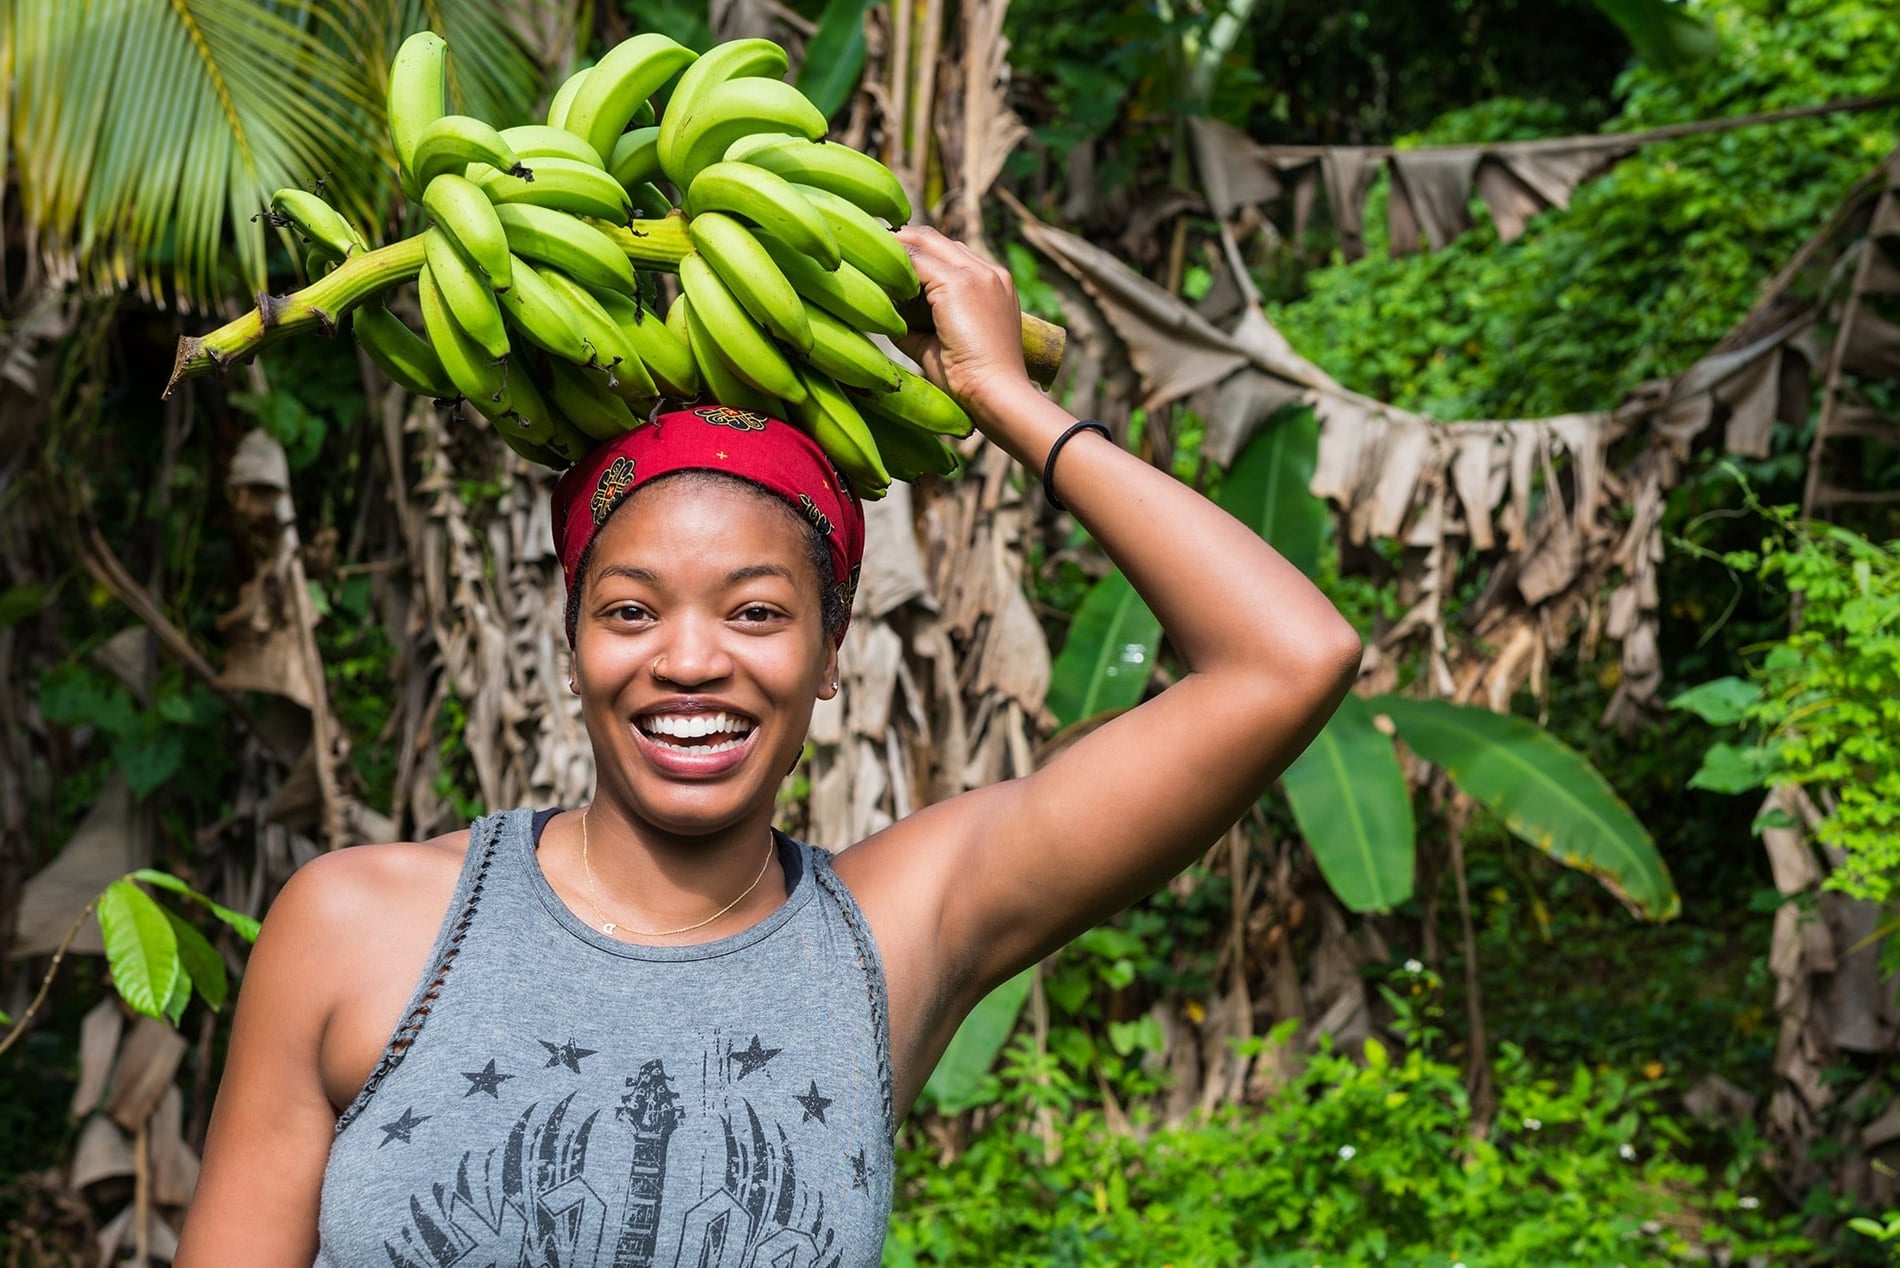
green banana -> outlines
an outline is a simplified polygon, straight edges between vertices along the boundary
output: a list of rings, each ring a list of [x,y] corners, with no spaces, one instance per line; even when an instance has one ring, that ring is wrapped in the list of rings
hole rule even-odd
[[[557,429],[558,412],[549,404],[524,365],[508,376],[506,397],[509,407],[501,419],[495,420],[498,429],[506,433],[510,431],[533,444],[553,448]]]
[[[716,342],[692,307],[688,295],[681,294],[668,312],[668,323],[671,327],[677,318],[680,329],[685,331],[688,344],[703,380],[705,392],[713,403],[764,413],[773,417],[784,417],[783,406],[767,394],[757,390],[734,374],[726,361],[716,350]]]
[[[578,428],[550,398],[552,433],[545,447],[563,461],[561,465],[571,465],[581,460],[599,443]]]
[[[559,358],[584,365],[591,359],[592,350],[577,329],[571,315],[571,308],[534,267],[517,255],[513,262],[514,285],[500,297],[502,311],[511,326],[530,342]]]
[[[842,262],[836,270],[826,271],[814,259],[763,233],[755,235],[805,302],[832,314],[858,330],[878,332],[894,340],[908,334],[908,326],[886,291],[850,262]]]
[[[386,117],[404,191],[412,198],[420,196],[421,186],[413,179],[416,145],[424,129],[447,112],[447,44],[438,34],[425,30],[414,33],[404,40],[391,63],[386,96]]]
[[[629,222],[632,204],[623,188],[602,169],[576,160],[550,157],[538,159],[533,166],[531,180],[505,173],[488,164],[471,164],[466,175],[496,203],[525,203],[601,219],[621,227]]]
[[[568,213],[539,205],[506,203],[493,208],[506,237],[507,248],[516,255],[559,268],[586,285],[619,290],[632,294],[637,286],[633,268],[624,252],[592,225]]]
[[[453,319],[490,358],[498,361],[507,356],[510,342],[492,284],[455,245],[453,240],[443,229],[432,227],[424,232],[425,260]]]
[[[727,161],[746,161],[778,173],[790,181],[828,190],[897,227],[912,218],[910,198],[894,174],[882,162],[847,145],[756,133],[737,140],[723,155]]]
[[[892,479],[879,454],[878,446],[861,414],[839,386],[822,373],[800,371],[798,376],[806,392],[803,401],[790,401],[792,420],[809,433],[867,501],[882,498]]]
[[[658,151],[659,125],[652,125],[632,129],[622,134],[616,141],[606,164],[607,171],[625,188],[644,182],[649,182],[661,175]]]
[[[640,421],[624,400],[612,393],[598,376],[557,358],[547,361],[551,379],[547,395],[555,409],[588,437],[598,441],[609,440],[634,428]]]
[[[657,386],[670,396],[688,398],[697,394],[701,386],[699,374],[690,349],[684,339],[650,307],[621,293],[603,290],[592,292],[595,298],[626,340]]]
[[[859,399],[865,412],[882,414],[916,429],[939,435],[959,438],[970,434],[974,429],[973,421],[954,399],[927,379],[898,366],[900,384],[894,392],[868,394]]]
[[[782,270],[749,228],[721,212],[705,212],[689,220],[689,234],[697,252],[705,259],[755,320],[802,355],[812,351],[813,334],[805,305]]]
[[[707,212],[722,211],[755,225],[791,247],[810,256],[824,269],[835,269],[842,258],[841,245],[831,229],[832,222],[799,189],[783,178],[748,163],[720,162],[704,169],[686,190],[683,207],[689,219]],[[866,223],[877,224],[860,212]]]
[[[588,363],[599,368],[604,386],[620,399],[635,403],[649,403],[660,395],[660,391],[632,342],[595,294],[558,269],[547,269],[539,276],[567,306],[567,314],[576,331],[591,349],[592,357]]]
[[[566,79],[551,99],[545,119],[547,126],[565,129],[565,123],[573,102],[591,71],[591,66],[576,71]]]
[[[560,157],[589,164],[596,167],[604,167],[602,157],[584,140],[564,128],[541,124],[526,124],[502,129],[499,134],[523,159]]]
[[[472,163],[486,163],[500,170],[520,175],[523,171],[518,154],[492,125],[471,116],[451,114],[437,119],[424,128],[417,140],[413,156],[414,175],[418,188],[425,191],[434,176],[447,172],[461,173]]]
[[[377,299],[359,306],[351,315],[351,326],[359,345],[387,377],[410,392],[439,399],[455,397],[458,393],[435,350]]]
[[[562,456],[547,446],[536,445],[498,426],[497,431],[504,443],[526,461],[558,471],[573,465],[573,461]]]
[[[693,100],[679,129],[672,154],[668,156],[663,126],[661,154],[664,173],[680,188],[689,187],[699,172],[722,160],[728,148],[742,136],[763,131],[815,139],[826,135],[827,119],[796,86],[779,79],[752,77],[731,80],[706,89]]]
[[[824,310],[814,307],[808,311],[813,343],[807,358],[810,364],[843,385],[873,391],[890,392],[901,387],[901,369],[866,336]]]
[[[487,275],[490,286],[497,291],[507,289],[512,281],[511,259],[506,235],[496,208],[481,189],[455,173],[444,173],[432,179],[423,191],[423,206],[436,226],[452,239],[462,255]]]
[[[431,268],[425,263],[417,275],[419,304],[428,341],[443,366],[445,375],[461,396],[486,417],[496,418],[506,413],[508,406],[507,376],[502,365],[488,356],[485,349],[470,338],[451,314],[448,302],[437,285]]]
[[[633,205],[633,219],[660,219],[674,211],[674,206],[664,191],[650,181],[642,181],[626,187],[629,198]]]
[[[692,302],[692,315],[713,338],[711,348],[731,369],[733,374],[762,393],[790,401],[802,398],[805,391],[793,366],[754,321],[704,258],[693,252],[683,257],[678,266],[682,288]],[[702,372],[708,369],[701,359]]]
[[[606,53],[586,77],[571,103],[561,126],[586,140],[599,154],[609,154],[644,102],[698,58],[694,52],[662,33],[647,32],[622,41]]]
[[[759,37],[723,42],[710,49],[684,70],[674,88],[661,121],[660,147],[664,170],[671,171],[676,164],[679,139],[685,121],[695,110],[698,99],[715,86],[735,79],[753,77],[783,78],[790,65],[784,49],[772,41]]]
[[[320,196],[299,188],[278,189],[272,196],[270,206],[274,216],[296,228],[305,238],[332,257],[345,258],[354,250],[367,250],[367,245],[363,237],[340,212]]]
[[[880,458],[893,478],[914,481],[924,474],[952,476],[962,468],[962,457],[958,450],[947,441],[933,434],[918,430],[893,417],[866,406],[865,398],[857,397],[856,403],[876,445]]]
[[[840,248],[841,254],[900,302],[916,295],[922,288],[907,250],[889,229],[855,204],[827,190],[794,182],[792,186],[825,220]]]

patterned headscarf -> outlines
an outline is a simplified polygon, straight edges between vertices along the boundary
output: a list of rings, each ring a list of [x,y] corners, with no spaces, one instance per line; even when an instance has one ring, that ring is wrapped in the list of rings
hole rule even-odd
[[[753,412],[724,406],[701,406],[667,413],[597,447],[561,477],[552,495],[552,532],[570,594],[575,591],[582,555],[614,510],[638,487],[665,474],[691,470],[717,472],[741,478],[781,497],[816,529],[829,549],[842,610],[848,618],[861,567],[865,538],[864,516],[858,495],[814,440],[797,426]]]

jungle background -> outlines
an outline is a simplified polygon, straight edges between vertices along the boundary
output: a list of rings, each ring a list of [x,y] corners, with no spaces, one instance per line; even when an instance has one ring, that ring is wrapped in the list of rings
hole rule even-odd
[[[886,159],[931,219],[1009,263],[1028,307],[1070,330],[1059,394],[1146,458],[1207,489],[1313,574],[1368,640],[1361,687],[1312,753],[1186,876],[990,997],[960,1034],[905,1131],[890,1264],[1421,1264],[1882,1263],[1900,1234],[1889,889],[1900,847],[1900,4],[1893,0],[1346,0],[1144,0],[728,0],[611,4],[3,2],[0,29],[0,746],[0,1240],[9,1266],[168,1260],[191,1187],[250,924],[296,865],[322,850],[445,831],[494,806],[580,802],[592,781],[566,678],[542,472],[511,457],[486,429],[393,389],[345,338],[299,340],[162,398],[175,342],[303,281],[297,244],[252,218],[276,185],[314,183],[385,237],[397,231],[380,116],[382,69],[403,33],[434,24],[455,50],[457,98],[493,117],[529,118],[564,74],[630,31],[779,38],[840,135]],[[1027,769],[1092,721],[1164,686],[1177,665],[1139,602],[1073,524],[977,439],[965,473],[879,502],[840,703],[816,717],[807,763],[783,790],[785,827],[835,847],[934,799]]]

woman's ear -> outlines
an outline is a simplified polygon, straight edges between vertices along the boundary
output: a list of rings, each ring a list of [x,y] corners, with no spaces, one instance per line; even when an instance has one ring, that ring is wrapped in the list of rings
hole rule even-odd
[[[818,700],[829,700],[837,696],[840,689],[839,649],[837,644],[828,641],[828,647],[825,663],[822,670],[817,695]]]

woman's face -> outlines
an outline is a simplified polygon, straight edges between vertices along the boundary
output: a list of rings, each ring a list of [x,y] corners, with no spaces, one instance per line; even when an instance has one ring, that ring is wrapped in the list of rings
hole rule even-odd
[[[641,490],[609,520],[596,540],[582,592],[575,637],[575,678],[603,789],[616,784],[630,814],[671,835],[701,836],[739,825],[750,814],[770,811],[778,785],[802,749],[815,700],[832,695],[837,653],[822,629],[819,582],[809,554],[805,525],[787,505],[724,480],[698,480],[688,474]]]

